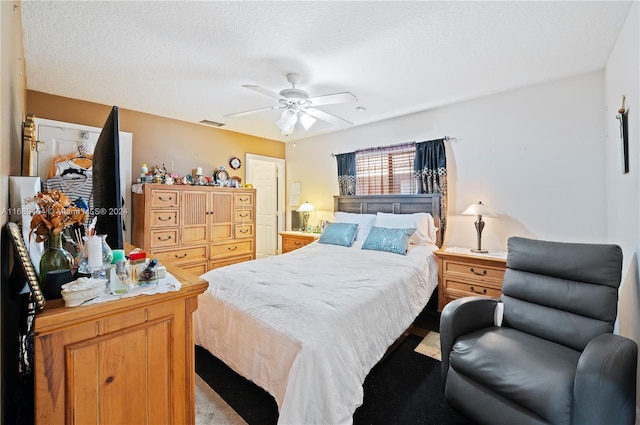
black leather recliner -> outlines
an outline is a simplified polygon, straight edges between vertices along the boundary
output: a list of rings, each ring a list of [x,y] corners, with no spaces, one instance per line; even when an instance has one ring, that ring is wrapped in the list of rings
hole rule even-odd
[[[617,313],[618,289],[621,280],[622,252],[620,246],[552,242],[513,237],[508,240],[507,268],[503,283],[503,294],[499,300],[476,297],[461,298],[447,304],[441,314],[440,333],[442,357],[442,379],[446,399],[455,408],[479,424],[634,424],[635,418],[637,345],[634,341],[612,333]],[[503,307],[503,319],[500,327],[495,323],[496,307],[500,301]]]

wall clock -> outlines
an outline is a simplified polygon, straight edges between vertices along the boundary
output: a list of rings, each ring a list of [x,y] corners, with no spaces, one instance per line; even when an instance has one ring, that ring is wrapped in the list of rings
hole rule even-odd
[[[241,166],[241,162],[239,158],[235,157],[234,157],[230,159],[229,164],[230,165],[232,169],[236,170],[240,168]]]

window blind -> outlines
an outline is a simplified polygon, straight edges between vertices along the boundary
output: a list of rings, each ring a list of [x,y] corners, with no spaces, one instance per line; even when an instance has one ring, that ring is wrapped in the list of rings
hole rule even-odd
[[[414,176],[413,166],[415,154],[415,142],[403,144],[356,151],[356,176],[357,193],[361,195],[380,194],[411,194],[416,193],[416,182]]]

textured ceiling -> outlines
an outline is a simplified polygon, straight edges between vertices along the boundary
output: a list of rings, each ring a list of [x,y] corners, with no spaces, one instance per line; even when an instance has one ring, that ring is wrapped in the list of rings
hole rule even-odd
[[[275,124],[280,111],[268,110],[241,116],[223,118],[226,114],[277,105],[277,100],[241,86],[249,83],[276,92],[289,87],[285,74],[295,71],[303,76],[298,87],[315,96],[348,90],[359,98],[355,103],[317,107],[359,125],[409,114],[480,96],[603,69],[632,3],[609,1],[480,2],[476,1],[352,2],[285,2],[89,1],[22,1],[22,12],[28,89],[194,122],[205,119],[225,123],[223,129],[284,141],[340,130],[320,120],[306,132],[297,126],[294,136],[283,137]]]

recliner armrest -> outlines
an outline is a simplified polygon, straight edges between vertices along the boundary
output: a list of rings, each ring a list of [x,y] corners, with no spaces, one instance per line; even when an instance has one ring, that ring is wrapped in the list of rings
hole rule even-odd
[[[460,336],[482,328],[489,327],[494,325],[494,311],[498,300],[484,297],[465,297],[459,299],[453,300],[444,307],[441,314],[440,325],[441,367],[442,384],[444,389],[446,381],[449,365],[449,354],[457,338]]]
[[[596,337],[588,343],[578,362],[574,386],[573,423],[580,424],[635,424],[636,393],[637,344],[630,339],[617,335],[606,333]]]

